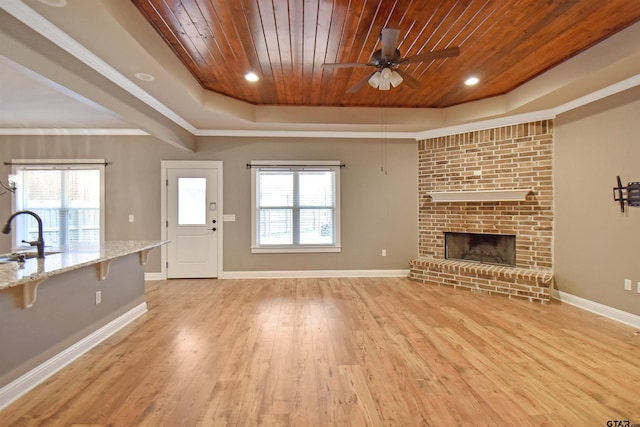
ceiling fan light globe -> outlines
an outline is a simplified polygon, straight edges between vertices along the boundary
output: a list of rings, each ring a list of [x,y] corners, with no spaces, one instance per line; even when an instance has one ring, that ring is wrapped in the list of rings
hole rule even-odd
[[[376,71],[367,82],[374,88],[378,88],[382,80],[380,71]]]
[[[383,68],[381,71],[381,78],[386,81],[388,81],[391,79],[392,75],[392,71],[388,68]]]
[[[393,72],[392,70],[390,81],[391,84],[394,88],[401,84],[403,81],[403,79],[398,72],[394,70]]]
[[[387,80],[382,80],[378,88],[379,90],[384,91],[389,90],[391,86],[390,82]]]

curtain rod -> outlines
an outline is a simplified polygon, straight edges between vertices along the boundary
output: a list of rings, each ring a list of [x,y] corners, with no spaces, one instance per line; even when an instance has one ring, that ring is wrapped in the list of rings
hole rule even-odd
[[[80,165],[78,166],[87,165],[102,165],[107,166],[113,163],[109,162],[105,162],[82,162],[78,163],[72,162],[64,163],[66,162],[56,162],[50,163],[32,162],[16,163],[10,162],[4,162],[4,166],[67,166]]]
[[[345,168],[347,164],[338,164],[340,165],[334,164],[294,164],[283,165],[275,164],[253,164],[247,163],[246,166],[247,169],[255,168],[268,167],[289,168],[304,167],[335,167],[337,166],[341,168]]]

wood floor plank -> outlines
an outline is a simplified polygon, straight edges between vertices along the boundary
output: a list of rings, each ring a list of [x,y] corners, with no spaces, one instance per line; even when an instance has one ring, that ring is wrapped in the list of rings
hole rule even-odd
[[[555,301],[541,305],[413,282],[403,278],[321,278],[311,279],[217,280],[177,280],[150,282],[145,286],[149,312],[0,412],[0,426],[61,426],[84,425],[134,426],[212,426],[225,425],[314,426],[340,425],[361,426],[520,425],[526,426],[603,425],[614,419],[640,423],[640,337],[632,328]]]

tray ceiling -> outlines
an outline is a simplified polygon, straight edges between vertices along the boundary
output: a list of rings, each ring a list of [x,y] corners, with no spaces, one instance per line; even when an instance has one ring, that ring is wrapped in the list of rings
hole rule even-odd
[[[131,0],[204,88],[237,99],[258,105],[421,107],[447,107],[507,93],[640,19],[640,2],[625,0],[540,1],[458,0],[427,1],[409,0],[280,0],[276,1],[254,0]],[[461,53],[458,57],[400,66],[423,84],[419,89],[412,90],[405,84],[385,92],[366,86],[354,94],[347,94],[347,90],[372,72],[372,68],[322,69],[324,62],[370,62],[372,53],[380,48],[379,35],[383,27],[400,29],[398,47],[403,57],[459,45]],[[249,85],[242,76],[250,70],[261,76],[259,82]],[[480,79],[480,83],[471,88],[462,83],[472,74]]]
[[[610,95],[640,85],[640,2],[625,0],[522,0],[518,1],[476,0],[236,0],[0,0],[0,75],[10,82],[0,93],[0,134],[84,133],[147,134],[174,145],[194,151],[198,138],[211,136],[357,138],[417,139],[528,120],[546,119]],[[365,85],[353,95],[346,91],[374,71],[371,67],[325,69],[321,64],[335,62],[370,63],[373,52],[380,48],[379,34],[383,28],[397,28],[399,52],[403,58],[455,46],[460,48],[460,56],[401,66],[422,84],[414,91],[405,83],[384,92]],[[254,84],[243,79],[247,70],[257,73],[261,79]],[[474,74],[481,82],[468,88],[462,82]],[[154,80],[138,80],[139,73],[149,74]]]

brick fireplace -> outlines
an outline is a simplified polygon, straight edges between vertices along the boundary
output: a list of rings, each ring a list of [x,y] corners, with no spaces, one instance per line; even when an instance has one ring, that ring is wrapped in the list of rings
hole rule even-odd
[[[452,259],[462,261],[470,261],[480,263],[507,266],[516,266],[515,261],[515,246],[516,236],[503,234],[445,232],[445,259]]]
[[[553,120],[546,120],[423,140],[419,142],[419,257],[411,262],[410,278],[420,281],[541,302],[548,301],[552,282],[553,196],[552,174]],[[495,236],[515,236],[515,259],[504,265],[476,259],[445,259],[445,233],[470,233]]]

